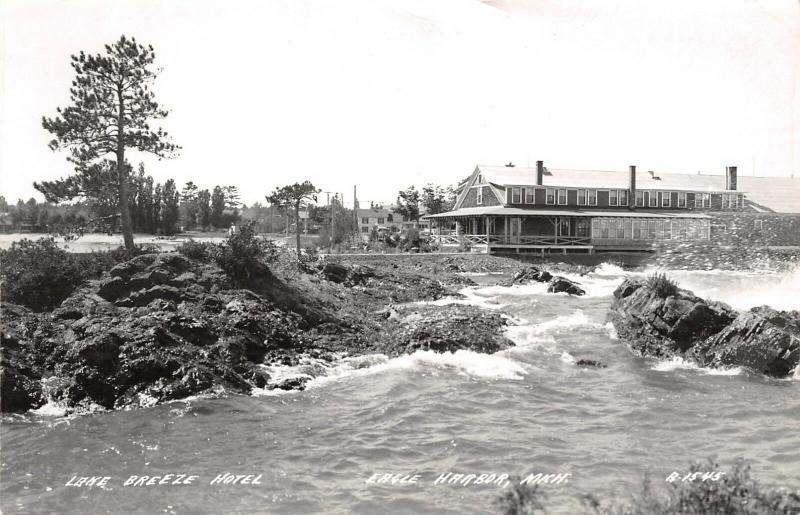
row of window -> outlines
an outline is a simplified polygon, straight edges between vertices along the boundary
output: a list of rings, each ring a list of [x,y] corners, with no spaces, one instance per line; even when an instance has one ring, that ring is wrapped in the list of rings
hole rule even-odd
[[[684,208],[688,207],[686,192],[677,192],[676,205],[673,206],[673,192],[667,191],[645,190],[636,190],[634,203],[635,207],[671,207]],[[535,204],[535,187],[511,187],[511,204]],[[567,205],[567,189],[561,188],[545,188],[545,205]],[[597,189],[579,189],[571,191],[577,191],[577,206],[597,206]],[[608,206],[629,206],[629,201],[628,189],[615,190],[608,190],[609,194]],[[722,193],[722,209],[730,209],[741,207],[739,195],[734,193]],[[696,208],[711,208],[711,193],[695,193],[695,199],[694,204]],[[479,189],[478,204],[482,204],[482,196]]]
[[[377,217],[377,224],[381,225],[385,223],[385,219],[383,217],[379,217],[378,219]],[[363,224],[369,224],[369,217],[362,217],[361,222]],[[393,221],[391,215],[388,216],[388,221],[391,222]]]
[[[592,225],[592,238],[599,238],[646,240],[688,240],[707,239],[709,235],[709,229],[710,225],[708,220],[655,220],[607,219],[594,219]]]

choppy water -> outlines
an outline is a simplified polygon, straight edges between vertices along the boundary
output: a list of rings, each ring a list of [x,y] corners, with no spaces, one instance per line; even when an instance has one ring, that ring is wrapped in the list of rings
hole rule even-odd
[[[463,352],[443,356],[425,352],[390,360],[380,355],[344,360],[331,368],[312,361],[299,368],[272,371],[284,375],[307,373],[316,377],[305,392],[197,399],[137,410],[66,418],[41,414],[5,419],[2,434],[2,513],[492,513],[492,501],[502,490],[496,486],[433,485],[437,475],[448,472],[484,474],[572,473],[566,484],[544,486],[551,513],[580,513],[579,495],[590,492],[607,499],[637,489],[646,470],[659,482],[673,471],[685,471],[689,462],[715,456],[725,466],[739,456],[749,460],[759,481],[787,486],[800,487],[800,380],[771,380],[742,370],[705,371],[681,362],[659,362],[632,357],[605,320],[611,293],[623,276],[622,270],[608,265],[581,279],[589,293],[583,298],[546,294],[542,285],[469,288],[466,301],[507,313],[515,322],[508,332],[519,346],[492,356]],[[683,285],[743,309],[764,302],[783,309],[800,308],[800,273],[786,275],[711,272],[675,272]],[[130,475],[162,476],[169,474],[198,474],[196,485],[128,487],[121,486]],[[261,485],[208,485],[217,473],[261,474]],[[375,473],[420,474],[417,485],[373,485],[366,482]],[[112,476],[107,487],[90,489],[64,486],[72,476]],[[575,360],[591,358],[609,365],[601,369],[576,367]]]

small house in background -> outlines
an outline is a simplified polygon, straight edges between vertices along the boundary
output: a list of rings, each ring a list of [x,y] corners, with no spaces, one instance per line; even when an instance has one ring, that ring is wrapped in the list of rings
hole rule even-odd
[[[11,217],[8,213],[0,213],[0,232],[5,234],[14,232],[14,224]]]
[[[361,208],[357,209],[358,229],[364,241],[367,241],[373,229],[391,232],[400,231],[407,226],[409,222],[405,221],[402,215],[391,209],[381,208]]]
[[[433,231],[442,248],[468,243],[473,249],[487,251],[589,253],[608,251],[649,251],[658,243],[669,241],[708,241],[722,234],[735,233],[738,239],[766,236],[770,224],[776,229],[758,242],[769,245],[800,245],[800,179],[781,177],[738,177],[736,166],[727,167],[724,175],[687,174],[640,172],[632,165],[628,171],[612,171],[547,169],[540,160],[535,168],[478,165],[470,178],[459,187],[458,196],[454,210],[424,217],[433,224]]]

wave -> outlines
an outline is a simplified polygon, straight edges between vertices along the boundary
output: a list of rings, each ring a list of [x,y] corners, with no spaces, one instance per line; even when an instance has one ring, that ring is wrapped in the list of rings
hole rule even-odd
[[[692,362],[679,357],[674,357],[668,360],[659,361],[652,366],[651,370],[662,372],[670,372],[678,370],[694,370],[709,375],[733,376],[742,374],[745,370],[741,367],[730,367],[718,368],[702,367]]]
[[[489,355],[468,350],[440,353],[424,350],[419,350],[411,354],[392,358],[382,354],[375,354],[353,357],[344,357],[332,362],[311,358],[304,358],[298,366],[263,366],[272,377],[266,388],[253,390],[253,394],[258,396],[287,394],[293,391],[269,388],[286,380],[301,378],[307,379],[305,385],[306,389],[317,388],[333,382],[382,373],[392,370],[420,370],[424,369],[451,370],[460,375],[483,379],[495,379],[518,380],[527,375],[526,369],[513,360],[500,354]]]
[[[461,297],[451,296],[441,298],[434,301],[421,301],[414,303],[420,305],[432,305],[436,306],[453,305],[470,305],[493,310],[502,308],[506,305],[498,302],[496,296],[492,296],[490,292],[486,292],[484,288],[467,287],[458,291]]]

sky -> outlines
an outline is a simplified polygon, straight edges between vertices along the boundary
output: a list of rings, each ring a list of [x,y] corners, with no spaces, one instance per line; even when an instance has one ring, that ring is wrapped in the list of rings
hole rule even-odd
[[[68,105],[72,73],[68,56],[81,50],[94,54],[124,33],[154,47],[162,71],[154,87],[158,101],[171,111],[160,123],[182,148],[178,158],[160,161],[130,152],[131,163],[142,162],[158,182],[174,177],[179,184],[191,180],[202,187],[237,184],[246,203],[260,201],[277,186],[308,179],[325,192],[342,192],[349,206],[355,184],[360,202],[392,202],[407,185],[454,184],[468,175],[477,164],[533,165],[537,159],[554,168],[625,170],[629,164],[664,172],[723,173],[726,165],[737,165],[741,174],[784,176],[800,173],[800,3],[796,0],[273,0],[265,1],[179,0],[0,0],[0,192],[8,201],[39,196],[31,183],[70,174],[65,152],[50,152],[41,119]]]

